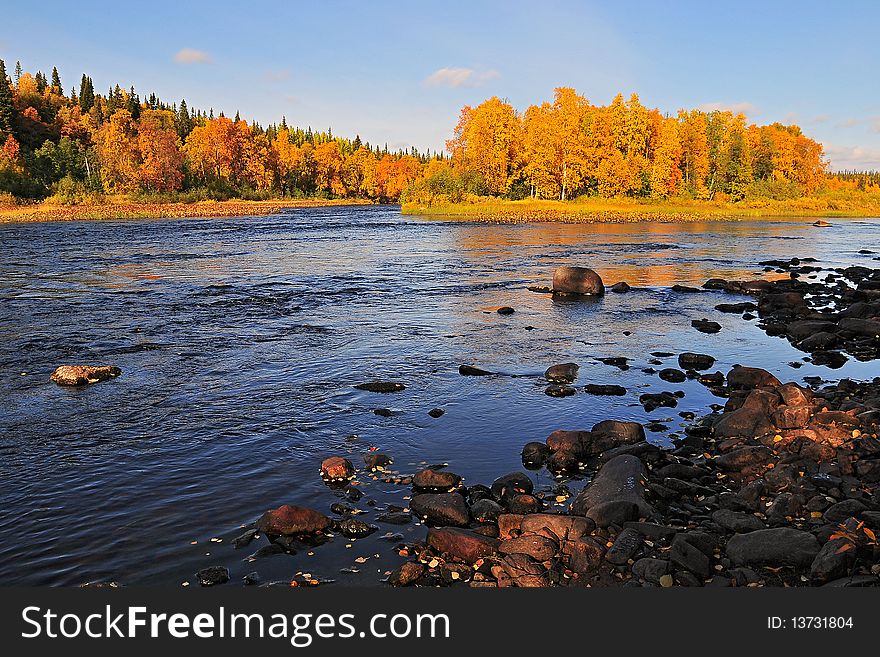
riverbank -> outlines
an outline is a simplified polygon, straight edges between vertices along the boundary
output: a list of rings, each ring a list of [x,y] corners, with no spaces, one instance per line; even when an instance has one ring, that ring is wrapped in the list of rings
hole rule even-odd
[[[402,214],[497,223],[553,222],[572,223],[696,222],[711,221],[735,221],[766,217],[870,217],[880,215],[880,198],[855,200],[827,197],[816,197],[782,201],[765,200],[739,203],[687,200],[658,201],[631,199],[579,199],[572,201],[535,200],[529,199],[515,201],[490,198],[470,202],[425,204],[407,203],[402,206]]]
[[[0,207],[0,223],[130,219],[259,216],[269,215],[290,208],[307,208],[373,204],[368,201],[356,199],[291,199],[255,201],[237,199],[222,201],[212,201],[153,203],[140,203],[123,199],[113,199],[105,203],[90,205],[59,205],[44,203],[6,207]]]

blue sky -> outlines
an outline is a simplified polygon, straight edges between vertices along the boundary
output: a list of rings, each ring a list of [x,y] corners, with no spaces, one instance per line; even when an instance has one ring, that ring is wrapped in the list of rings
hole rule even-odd
[[[605,104],[618,92],[638,92],[645,104],[669,113],[685,107],[742,109],[754,123],[795,122],[824,144],[834,168],[880,169],[880,38],[880,1],[825,2],[654,2],[492,1],[398,2],[394,1],[248,2],[57,2],[44,0],[37,11],[23,2],[5,3],[0,31],[0,54],[10,71],[18,59],[27,71],[59,69],[66,92],[87,71],[100,91],[113,84],[134,85],[142,96],[154,91],[168,102],[185,97],[189,105],[256,119],[265,124],[286,116],[289,123],[325,129],[381,144],[439,149],[449,136],[461,107],[498,94],[520,108],[551,98],[555,86],[572,86],[596,104]]]

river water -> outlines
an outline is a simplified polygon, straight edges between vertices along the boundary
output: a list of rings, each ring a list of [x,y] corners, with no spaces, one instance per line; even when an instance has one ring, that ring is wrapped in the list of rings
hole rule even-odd
[[[424,537],[424,526],[384,526],[370,538],[352,542],[339,536],[314,550],[250,561],[246,557],[261,544],[233,551],[229,540],[263,511],[289,501],[328,512],[342,494],[325,486],[317,474],[321,460],[332,453],[349,457],[358,467],[371,446],[395,456],[394,469],[407,474],[426,464],[445,463],[472,485],[522,468],[518,455],[524,442],[544,439],[553,429],[587,429],[601,419],[663,420],[670,431],[649,434],[649,439],[666,445],[682,425],[678,410],[704,411],[715,399],[699,383],[669,384],[643,372],[652,351],[712,353],[722,373],[735,363],[765,366],[784,380],[877,376],[876,364],[851,361],[840,369],[788,365],[805,357],[782,339],[768,337],[752,322],[713,310],[715,303],[740,300],[718,292],[683,294],[669,290],[674,283],[699,285],[710,277],[780,276],[757,266],[758,260],[814,257],[822,267],[879,264],[860,249],[880,251],[880,219],[832,220],[832,228],[814,228],[814,218],[699,224],[564,225],[560,224],[490,225],[403,217],[395,206],[291,210],[272,217],[14,224],[0,226],[0,581],[5,585],[70,585],[114,581],[124,584],[183,584],[202,566],[226,565],[235,584],[254,570],[266,581],[287,580],[300,571],[346,584],[376,585],[402,559],[381,534],[401,531],[408,541]],[[555,266],[581,264],[598,270],[608,285],[622,279],[639,289],[591,303],[558,302],[525,287],[549,284]],[[540,374],[551,364],[570,361],[581,364],[579,383],[617,383],[629,389],[626,397],[547,397]],[[66,363],[116,364],[124,371],[119,379],[82,388],[61,388],[47,381],[55,366]],[[409,491],[359,473],[361,519],[371,521],[386,504],[405,505]],[[677,408],[646,413],[636,400],[642,392],[678,389],[687,392]],[[375,379],[401,381],[407,390],[387,395],[358,391],[353,385]],[[464,362],[515,376],[461,377],[457,367]],[[707,336],[692,329],[689,321],[704,317],[721,322],[723,331]],[[631,368],[624,371],[597,361],[606,356],[629,356]],[[555,483],[546,472],[533,473],[539,490]],[[502,304],[516,308],[512,316],[494,312]],[[426,413],[437,406],[447,412],[436,420]],[[374,415],[375,408],[389,408],[392,417]]]

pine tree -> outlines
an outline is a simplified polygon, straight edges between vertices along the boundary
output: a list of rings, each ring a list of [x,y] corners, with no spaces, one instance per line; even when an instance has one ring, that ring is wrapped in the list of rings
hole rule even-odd
[[[79,102],[81,110],[85,113],[89,112],[94,105],[95,98],[93,84],[91,78],[83,74],[81,81],[79,96]]]
[[[13,102],[13,97],[9,79],[8,80],[4,61],[0,58],[0,139],[4,140],[15,132],[15,120],[16,114]]]
[[[237,110],[234,118],[234,122],[237,123],[242,120],[241,119],[240,114],[238,110]]]
[[[134,120],[139,120],[141,113],[141,105],[139,97],[136,93],[134,87],[131,85],[128,100],[128,108]]]
[[[182,100],[176,118],[176,127],[179,138],[183,141],[185,140],[192,130],[193,126],[192,118],[188,111],[187,105],[185,100]]]
[[[51,84],[51,88],[52,92],[59,95],[63,95],[61,80],[57,68],[53,66],[52,73]]]
[[[22,67],[20,61],[16,61],[14,76],[14,82],[17,86],[23,74]]]

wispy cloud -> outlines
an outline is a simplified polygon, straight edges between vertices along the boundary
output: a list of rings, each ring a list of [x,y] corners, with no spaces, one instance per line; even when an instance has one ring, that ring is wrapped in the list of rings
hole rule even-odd
[[[814,124],[823,124],[828,122],[832,118],[826,114],[824,115],[818,115],[812,118],[811,121]]]
[[[854,118],[849,118],[841,121],[836,124],[836,127],[841,128],[849,128],[857,126],[860,122],[860,119]]]
[[[759,114],[759,112],[755,105],[749,102],[738,102],[734,103],[720,102],[703,103],[697,107],[704,112],[721,111],[729,111],[735,114],[739,113],[752,115]]]
[[[184,48],[177,52],[174,57],[176,62],[184,64],[198,64],[211,63],[213,58],[206,52],[189,48]]]
[[[276,70],[272,70],[266,71],[263,75],[264,79],[270,82],[280,82],[288,80],[290,77],[290,71],[287,69],[278,69]]]
[[[832,170],[852,169],[859,170],[880,170],[880,149],[865,148],[858,146],[850,146],[838,145],[827,142],[823,144],[826,155],[831,161]]]
[[[427,87],[443,87],[454,88],[477,87],[487,82],[500,76],[499,72],[493,69],[481,70],[459,67],[444,67],[435,71],[424,80],[423,84]]]

